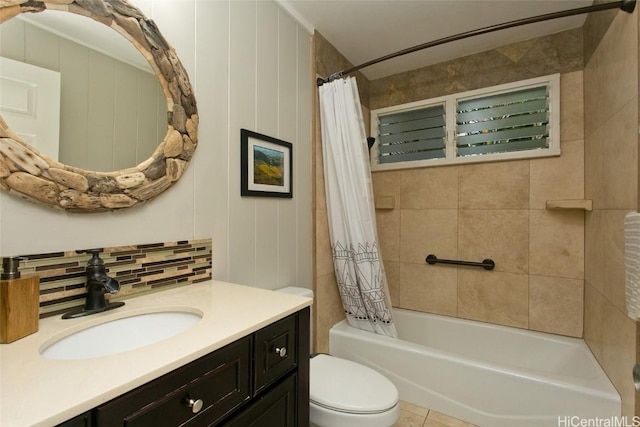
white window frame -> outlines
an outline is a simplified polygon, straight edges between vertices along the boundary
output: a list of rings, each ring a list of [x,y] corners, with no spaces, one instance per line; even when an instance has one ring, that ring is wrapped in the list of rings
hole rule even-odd
[[[371,170],[377,171],[474,163],[513,160],[558,156],[561,154],[560,145],[560,74],[544,76],[445,96],[378,109],[371,111],[371,135],[377,139],[370,152]],[[456,110],[457,102],[471,98],[492,95],[549,84],[549,148],[501,153],[491,153],[461,157],[457,157],[456,136]],[[438,104],[445,104],[445,125],[446,129],[445,158],[418,160],[379,164],[378,159],[378,116],[387,114],[413,110],[433,106]]]

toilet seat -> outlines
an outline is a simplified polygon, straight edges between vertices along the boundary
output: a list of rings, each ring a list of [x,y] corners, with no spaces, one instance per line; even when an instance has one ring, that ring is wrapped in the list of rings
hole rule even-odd
[[[310,360],[310,401],[314,404],[333,411],[354,414],[379,414],[391,410],[398,404],[399,398],[397,389],[391,381],[371,368],[348,360],[323,354],[319,354]]]

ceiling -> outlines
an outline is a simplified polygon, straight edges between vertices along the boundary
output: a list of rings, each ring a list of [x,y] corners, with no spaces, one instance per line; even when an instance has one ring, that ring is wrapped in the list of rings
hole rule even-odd
[[[558,11],[592,5],[592,0],[364,0],[279,0],[280,4],[310,31],[317,30],[353,64],[357,65],[403,49],[457,34],[511,21]],[[584,14],[494,32],[430,48],[371,66],[361,70],[368,79],[372,80],[521,41],[582,26],[586,18]]]

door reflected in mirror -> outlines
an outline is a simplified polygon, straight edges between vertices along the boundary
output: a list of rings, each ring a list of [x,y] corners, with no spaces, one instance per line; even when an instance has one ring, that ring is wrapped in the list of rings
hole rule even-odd
[[[109,27],[97,24],[90,18],[64,12],[48,11],[26,17],[19,16],[0,25],[0,56],[9,59],[0,65],[0,113],[12,129],[42,153],[64,164],[87,170],[107,172],[131,168],[148,159],[162,140],[167,130],[167,100],[154,73],[141,53],[125,38]],[[45,78],[45,83],[30,81],[32,73],[59,75],[59,87],[55,88],[55,78]],[[55,94],[59,91],[59,118],[57,135],[55,129]],[[20,67],[28,71],[17,71],[18,76],[7,73]],[[37,119],[27,119],[31,115]]]

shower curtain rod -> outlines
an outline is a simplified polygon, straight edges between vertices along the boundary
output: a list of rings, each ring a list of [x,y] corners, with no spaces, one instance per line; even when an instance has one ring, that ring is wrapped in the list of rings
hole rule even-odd
[[[582,14],[607,10],[617,8],[632,14],[636,4],[636,0],[622,0],[608,3],[595,4],[591,6],[577,8],[530,17],[465,32],[455,35],[446,37],[411,47],[364,63],[335,73],[325,79],[317,78],[317,85],[321,86],[324,84],[366,67],[391,59],[421,50],[443,44],[463,39],[496,31],[539,22]]]

